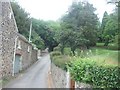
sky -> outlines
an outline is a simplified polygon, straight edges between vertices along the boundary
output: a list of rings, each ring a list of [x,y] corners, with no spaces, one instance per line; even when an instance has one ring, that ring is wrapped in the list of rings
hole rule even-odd
[[[64,15],[74,0],[17,0],[17,1],[23,9],[24,8],[29,14],[30,12],[30,16],[35,18],[38,19],[49,20],[53,20],[55,21],[61,18],[62,15]],[[106,1],[107,0],[88,0],[92,5],[93,3],[93,6],[97,9],[96,14],[98,14],[98,16],[100,19],[101,22],[104,12],[106,11],[110,14],[115,6],[111,4],[107,4]]]

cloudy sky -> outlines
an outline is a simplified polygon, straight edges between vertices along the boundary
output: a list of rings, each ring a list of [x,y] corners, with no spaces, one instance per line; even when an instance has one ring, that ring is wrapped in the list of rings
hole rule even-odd
[[[73,0],[17,0],[17,1],[25,10],[25,11],[29,12],[31,16],[38,19],[49,20],[55,20],[59,19],[62,15],[64,15],[66,11],[67,11],[69,6],[72,4]],[[109,4],[109,6],[106,2],[106,0],[87,0],[92,4],[93,4],[94,7],[97,8],[96,14],[97,12],[98,16],[100,19],[101,21],[104,11],[108,11],[106,12],[111,13],[114,7],[114,5]]]

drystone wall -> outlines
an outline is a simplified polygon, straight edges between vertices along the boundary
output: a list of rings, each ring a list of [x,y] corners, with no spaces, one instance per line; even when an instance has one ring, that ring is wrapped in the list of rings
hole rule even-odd
[[[55,64],[51,63],[51,72],[52,76],[53,84],[55,88],[70,88],[70,78],[68,76],[67,72],[56,66]]]
[[[1,82],[2,72],[2,38],[0,38],[0,80]],[[2,20],[2,3],[0,3],[0,37],[2,37],[2,30],[1,26]]]
[[[91,85],[85,83],[75,82],[75,88],[77,89],[81,89],[85,90],[88,89],[89,90],[93,90]]]
[[[32,61],[31,64],[32,64],[38,60],[38,50],[37,50],[33,48],[32,49],[31,57]]]

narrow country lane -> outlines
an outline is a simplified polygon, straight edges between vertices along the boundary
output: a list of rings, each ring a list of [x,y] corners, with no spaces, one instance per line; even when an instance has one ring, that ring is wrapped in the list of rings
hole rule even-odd
[[[6,87],[7,88],[48,88],[48,74],[50,66],[50,58],[49,54],[48,54],[44,56],[33,65],[24,73],[23,73],[16,79],[9,83]]]

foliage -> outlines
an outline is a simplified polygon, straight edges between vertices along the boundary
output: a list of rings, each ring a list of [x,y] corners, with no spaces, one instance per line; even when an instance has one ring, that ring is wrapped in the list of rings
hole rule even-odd
[[[52,57],[61,55],[62,54],[58,51],[53,51],[55,52],[51,52],[50,55]]]
[[[105,49],[112,50],[120,50],[120,46],[119,48],[120,45],[118,41],[119,37],[115,36],[115,38],[114,43],[109,43],[109,45],[108,46],[104,46],[104,43],[98,43],[97,42],[96,47]]]
[[[118,49],[119,51],[120,49],[120,38],[119,34],[115,36],[115,38],[114,42],[116,46]]]
[[[105,10],[102,21],[100,28],[98,40],[99,42],[103,42],[104,38],[103,39],[103,34],[105,27],[106,24],[108,20],[108,14]]]
[[[101,26],[101,30],[98,32],[101,33],[99,38],[101,42],[104,42],[105,43],[104,46],[108,46],[109,43],[114,42],[115,36],[118,35],[118,30],[119,32],[118,27],[118,8],[116,8],[112,14],[108,15],[107,12],[105,12],[103,18]]]
[[[54,51],[60,51],[61,50],[59,45],[52,50]]]
[[[74,56],[75,54],[75,52],[76,48],[81,47],[85,45],[87,45],[87,44],[89,41],[84,38],[83,35],[78,32],[70,31],[66,32],[65,35],[63,32],[62,36],[63,34],[63,37],[61,37],[61,43],[65,43],[66,45],[70,47],[73,54]],[[63,41],[64,39],[65,41],[66,42]]]
[[[77,81],[90,84],[94,87],[97,88],[115,88],[120,86],[118,82],[119,79],[120,81],[119,74],[120,67],[118,67],[118,61],[117,63],[118,57],[118,51],[114,51],[105,49],[95,48],[91,48],[91,50],[87,50],[83,52],[84,56],[83,58],[77,56],[73,57],[67,56],[69,55],[59,55],[61,54],[54,55],[52,56],[51,54],[51,59],[54,64],[63,69],[66,70],[67,67],[70,71],[73,78]],[[70,48],[65,48],[65,53],[70,53]],[[56,52],[58,49],[54,51]]]
[[[36,32],[32,30],[31,40],[33,44],[34,43],[36,46],[37,44],[37,48],[43,50],[41,49],[45,49],[44,41]]]
[[[60,51],[60,47],[58,46],[56,47],[55,47],[53,52],[50,53],[50,57],[52,62],[53,63],[57,66],[63,69],[63,70],[67,70],[67,65],[66,67],[67,63],[69,63],[71,61],[71,57],[70,56],[62,55]]]
[[[33,28],[38,35],[42,37],[41,38],[44,40],[45,46],[46,47],[48,47],[51,52],[55,46],[56,47],[58,44],[56,40],[54,39],[55,33],[52,29],[48,27],[47,22],[46,22],[42,20],[38,20],[33,18],[32,20],[33,24]]]
[[[105,64],[101,62],[102,63],[97,63],[97,61],[94,61],[88,58],[83,58],[85,59],[79,58],[75,59],[75,60],[71,62],[69,66],[70,66],[69,69],[73,78],[77,81],[91,84],[93,87],[98,88],[117,88],[119,87],[120,89],[119,79],[120,81],[119,73],[120,67],[116,66],[112,66],[106,65]]]
[[[32,22],[32,34],[31,38],[33,43],[36,44],[37,48],[41,49],[45,49],[47,46],[51,52],[52,51],[54,47],[58,45],[60,28],[61,28],[59,22],[49,21],[45,21],[32,18],[30,18],[29,14],[19,5],[18,4],[18,3],[14,1],[13,3],[12,1],[12,7],[16,21],[18,28],[19,33],[23,35],[28,39],[29,35],[30,23],[31,20]]]
[[[57,66],[64,70],[67,70],[67,62],[68,64],[71,60],[71,57],[63,55],[54,55],[54,56],[50,54],[52,63],[53,63]]]
[[[18,29],[19,33],[23,35],[27,38],[29,37],[29,32],[30,22],[30,18],[28,13],[16,2],[11,2],[11,4],[14,14],[16,22]]]
[[[90,4],[87,2],[88,3],[77,2],[79,3],[75,2],[74,2],[70,8],[69,7],[68,13],[64,16],[62,17],[61,22],[61,27],[63,31],[61,34],[60,41],[61,45],[63,46],[62,48],[63,50],[66,45],[70,47],[71,47],[71,50],[73,53],[74,56],[75,54],[74,52],[77,47],[87,46],[89,49],[89,46],[94,46],[96,43],[97,32],[98,24],[98,20],[97,15],[93,12],[95,12],[95,8]]]
[[[29,34],[30,24],[31,19],[28,13],[19,5],[18,4],[18,3],[14,1],[15,2],[11,2],[12,7],[14,14],[18,29],[19,33],[23,35],[28,39],[29,38]],[[39,36],[37,32],[32,29],[31,41],[36,45],[38,49],[44,49],[45,47],[43,39]],[[34,28],[34,25],[33,26]]]
[[[59,42],[60,35],[61,29],[60,22],[58,21],[48,21],[46,22],[48,27],[52,30],[53,30],[55,34],[54,33],[54,37],[53,37],[55,41]]]

